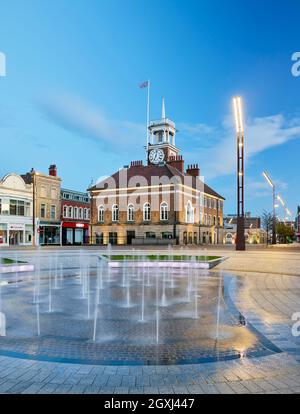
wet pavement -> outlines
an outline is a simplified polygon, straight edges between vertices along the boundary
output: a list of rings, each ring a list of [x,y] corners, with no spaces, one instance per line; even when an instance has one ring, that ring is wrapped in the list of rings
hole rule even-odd
[[[169,273],[159,275],[158,296],[156,285],[156,275],[152,275],[152,279],[144,292],[145,307],[142,314],[142,275],[136,274],[130,281],[130,299],[128,304],[126,278],[116,272],[110,275],[110,283],[106,280],[99,303],[96,302],[97,276],[93,268],[90,280],[90,316],[88,320],[88,298],[83,298],[80,277],[74,277],[73,270],[64,275],[62,285],[52,291],[52,312],[49,313],[49,279],[44,268],[44,277],[41,281],[40,304],[40,336],[37,337],[36,306],[33,302],[34,281],[20,282],[17,289],[12,282],[9,286],[2,286],[2,302],[6,307],[7,316],[15,308],[12,320],[8,316],[7,337],[0,339],[0,393],[7,393],[171,393],[261,393],[300,392],[300,338],[292,334],[293,323],[292,315],[300,310],[300,277],[257,272],[247,273],[241,262],[242,269],[239,273],[215,270],[206,274],[195,272],[191,275],[178,274],[172,279]],[[95,308],[98,308],[95,342],[93,340]],[[159,309],[159,328],[157,337],[156,313]]]

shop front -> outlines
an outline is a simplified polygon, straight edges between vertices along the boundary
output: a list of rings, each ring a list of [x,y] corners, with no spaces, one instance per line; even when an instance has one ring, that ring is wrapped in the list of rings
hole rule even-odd
[[[46,222],[40,221],[38,230],[39,236],[39,244],[42,245],[61,245],[61,223]]]
[[[63,222],[62,225],[62,245],[79,245],[88,244],[88,236],[89,224],[87,223],[64,222]]]
[[[32,224],[24,223],[5,223],[1,222],[0,225],[0,246],[9,246],[28,245],[32,245]]]

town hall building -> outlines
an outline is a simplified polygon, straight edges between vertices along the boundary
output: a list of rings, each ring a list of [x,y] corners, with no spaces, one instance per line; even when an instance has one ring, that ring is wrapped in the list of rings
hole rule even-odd
[[[166,117],[164,101],[163,102],[161,119],[149,123],[149,136],[146,147],[147,162],[145,166],[142,161],[131,161],[130,165],[123,168],[104,180],[92,186],[88,189],[91,199],[91,215],[90,232],[93,244],[157,244],[200,245],[223,243],[224,239],[223,218],[223,208],[224,198],[205,183],[200,171],[198,164],[188,165],[186,169],[183,156],[175,141],[177,131],[174,122]]]

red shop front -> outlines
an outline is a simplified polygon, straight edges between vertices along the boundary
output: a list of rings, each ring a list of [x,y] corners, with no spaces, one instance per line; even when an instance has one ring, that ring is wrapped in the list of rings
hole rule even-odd
[[[63,222],[62,225],[62,245],[79,245],[88,244],[88,235],[89,225],[88,223],[72,222]]]

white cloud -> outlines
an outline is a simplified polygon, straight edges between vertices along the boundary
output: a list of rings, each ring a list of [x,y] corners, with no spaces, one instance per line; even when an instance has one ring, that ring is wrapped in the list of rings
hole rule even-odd
[[[96,108],[90,104],[75,96],[59,93],[61,94],[49,94],[38,100],[38,106],[47,117],[48,119],[64,128],[84,137],[95,139],[107,145],[112,149],[123,148],[132,148],[143,143],[145,132],[145,126],[132,122],[128,122],[110,119],[98,108]]]
[[[285,143],[293,139],[300,138],[300,119],[296,117],[288,121],[282,114],[266,117],[259,117],[249,121],[245,128],[245,156],[248,161],[256,155],[268,149]],[[199,147],[193,153],[193,157],[199,160],[202,169],[207,178],[211,178],[234,173],[236,168],[236,143],[234,138],[235,132],[226,119],[223,123],[223,130],[218,130],[219,141],[208,148],[201,146],[201,139],[197,142],[193,143]]]
[[[145,137],[145,126],[138,123],[111,119],[105,115],[103,111],[75,96],[60,93],[47,95],[38,101],[39,107],[51,121],[70,131],[74,132],[82,137],[87,137],[101,142],[112,151],[116,153],[135,151],[143,146]],[[188,144],[187,148],[183,150],[184,154],[200,164],[201,170],[209,179],[234,173],[236,166],[236,150],[235,135],[231,117],[227,116],[219,127],[198,123],[193,124],[189,123],[179,122],[180,137],[178,141],[183,143],[182,147]],[[248,121],[246,126],[245,155],[248,161],[258,154],[270,148],[281,145],[289,141],[300,137],[300,118],[296,117],[288,119],[281,114],[265,117],[258,117]]]

